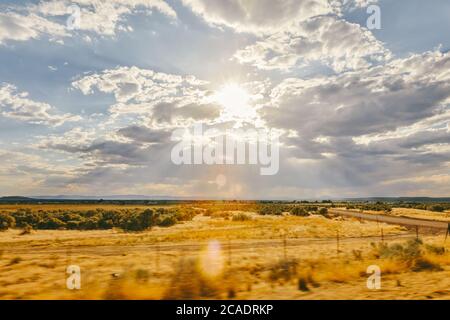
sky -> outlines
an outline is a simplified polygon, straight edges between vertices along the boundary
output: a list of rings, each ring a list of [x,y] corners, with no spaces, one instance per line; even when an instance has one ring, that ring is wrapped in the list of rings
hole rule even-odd
[[[163,0],[78,0],[22,1],[2,0],[0,6],[0,195],[42,196],[47,195],[132,195],[251,199],[296,199],[383,196],[450,196],[450,2],[446,0]],[[189,130],[200,124],[221,134],[230,130],[264,130],[277,135],[279,168],[274,175],[261,175],[261,163],[227,164],[176,164],[171,156],[178,143],[172,136],[178,129]],[[205,145],[216,145],[208,136]],[[380,23],[375,30],[368,21]]]

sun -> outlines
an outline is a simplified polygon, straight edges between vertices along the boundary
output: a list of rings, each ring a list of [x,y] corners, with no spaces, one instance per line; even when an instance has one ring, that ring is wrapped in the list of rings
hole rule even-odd
[[[220,88],[216,93],[213,99],[218,103],[224,108],[224,112],[229,116],[234,117],[244,117],[248,115],[250,109],[251,109],[250,105],[251,95],[243,88],[237,84],[227,84]]]

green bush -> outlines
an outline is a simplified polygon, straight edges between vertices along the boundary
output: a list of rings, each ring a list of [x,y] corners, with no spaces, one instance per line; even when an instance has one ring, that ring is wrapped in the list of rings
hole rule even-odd
[[[429,206],[428,210],[436,212],[444,212],[445,210],[445,208],[441,205],[433,205]]]
[[[282,215],[284,207],[279,205],[274,204],[272,205],[263,205],[259,207],[258,213],[261,215]]]
[[[252,217],[244,213],[240,213],[233,215],[232,220],[233,221],[251,221],[252,219]]]
[[[428,260],[423,256],[424,250],[423,251],[424,243],[419,239],[415,239],[409,241],[404,244],[395,244],[391,245],[381,244],[377,247],[377,255],[381,258],[397,259],[406,262],[412,271],[416,272],[429,270],[430,271],[439,271],[443,269],[440,266]],[[443,254],[443,249],[429,245],[425,245],[425,250],[434,254]]]
[[[145,230],[150,228],[154,225],[155,221],[155,215],[152,209],[147,209],[142,212],[142,213],[141,212],[139,217],[142,229]]]
[[[295,206],[291,209],[290,213],[293,215],[298,216],[309,216],[309,214],[307,210],[303,207],[299,206]]]
[[[48,217],[45,219],[40,221],[38,225],[39,230],[40,229],[47,230],[55,230],[64,228],[66,225],[65,223],[57,218],[53,217]]]
[[[328,215],[328,209],[323,207],[321,208],[320,208],[318,212],[319,214],[327,217]]]
[[[174,225],[178,222],[176,218],[177,217],[171,216],[164,216],[160,218],[159,217],[157,224],[162,227],[169,227]]]
[[[406,261],[410,261],[417,258],[421,256],[422,252],[421,251],[422,241],[419,239],[413,239],[415,240],[410,240],[406,243],[402,245],[403,244],[392,244],[394,245],[380,244],[378,250],[380,258],[395,258]]]
[[[6,213],[0,213],[0,231],[2,231],[6,230],[15,226],[15,220],[10,214]]]
[[[18,228],[30,227],[37,230],[42,229],[53,230],[60,229],[83,230],[102,230],[111,229],[116,227],[128,231],[141,231],[149,229],[156,224],[166,226],[170,226],[180,221],[190,221],[199,211],[193,208],[181,206],[176,208],[140,209],[126,209],[108,210],[100,209],[81,211],[83,210],[55,210],[43,211],[45,210],[32,211],[29,209],[19,209],[11,213],[4,213],[0,214],[0,230],[5,230],[15,225]]]

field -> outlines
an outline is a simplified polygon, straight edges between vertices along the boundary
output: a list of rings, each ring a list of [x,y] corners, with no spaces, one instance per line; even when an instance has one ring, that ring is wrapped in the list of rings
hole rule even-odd
[[[393,208],[391,214],[397,216],[402,216],[422,219],[426,219],[440,221],[450,222],[450,212],[444,212],[442,213],[419,209],[405,208]]]
[[[418,240],[415,232],[400,226],[359,220],[329,215],[321,204],[285,206],[279,209],[278,205],[249,203],[244,204],[211,202],[164,206],[94,204],[0,205],[0,215],[14,218],[1,218],[12,224],[0,233],[0,299],[335,299],[450,299],[450,238],[445,242],[445,231],[422,230]],[[368,289],[368,266],[378,266],[381,271],[381,289]],[[69,290],[67,283],[69,266],[79,266],[81,289]],[[394,208],[391,212],[401,215],[412,209]],[[421,209],[421,216],[435,214]],[[169,218],[170,224],[162,223]]]

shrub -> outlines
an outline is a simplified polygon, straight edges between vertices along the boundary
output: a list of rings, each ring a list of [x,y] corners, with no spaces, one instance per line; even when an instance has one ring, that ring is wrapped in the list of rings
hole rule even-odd
[[[66,224],[66,226],[67,228],[72,230],[76,230],[80,229],[80,226],[82,222],[80,221],[68,221]]]
[[[29,209],[18,209],[17,211],[11,214],[14,218],[16,222],[16,227],[21,228],[25,227],[27,225],[37,228],[38,225],[42,220],[45,214],[44,212],[33,212]]]
[[[168,289],[163,298],[172,300],[179,299],[196,299],[203,298],[216,299],[221,298],[224,294],[224,285],[218,281],[220,279],[214,279],[207,276],[201,270],[198,259],[192,258],[182,258],[179,262]]]
[[[318,212],[319,214],[324,216],[328,216],[328,209],[323,207],[321,208],[320,208]]]
[[[173,216],[166,216],[158,219],[158,223],[157,221],[158,226],[165,227],[169,227],[174,225],[177,223],[177,219]]]
[[[303,292],[307,292],[310,291],[307,284],[307,279],[306,279],[302,277],[300,277],[298,281],[298,289]]]
[[[233,215],[232,220],[233,221],[251,221],[252,219],[252,217],[244,213],[240,213]]]
[[[419,258],[415,260],[411,269],[415,272],[426,271],[441,271],[443,270],[439,265],[432,262],[424,258]]]
[[[141,228],[144,230],[150,228],[154,225],[155,221],[155,216],[153,210],[149,209],[147,209],[140,213],[140,214],[139,220],[140,218]]]
[[[299,216],[309,216],[309,214],[305,208],[298,206],[294,206],[291,210],[290,212],[292,215]]]
[[[382,258],[386,258],[397,259],[404,262],[415,272],[427,270],[436,271],[443,270],[440,266],[430,261],[423,256],[423,242],[419,239],[417,239],[408,241],[406,244],[395,244],[390,246],[385,244],[378,245],[378,255]],[[424,247],[428,250],[427,251],[435,252],[437,251],[440,255],[440,250],[433,246],[428,246],[428,245]]]
[[[182,210],[175,208],[171,209],[159,208],[156,213],[154,209],[147,209],[143,210],[139,209],[129,210],[130,209],[110,210],[106,211],[101,209],[82,211],[61,210],[47,211],[32,211],[28,209],[19,209],[12,213],[0,213],[0,230],[5,230],[10,227],[15,226],[19,228],[27,228],[52,230],[65,228],[75,230],[95,230],[99,229],[103,230],[118,227],[130,231],[142,231],[148,229],[157,224],[157,220],[165,226],[169,226],[179,221],[184,221],[192,219],[197,212],[195,209],[189,208]]]
[[[144,215],[137,213],[132,213],[124,216],[119,226],[123,229],[127,231],[142,231],[147,229],[149,224],[144,218],[148,215]]]
[[[15,220],[10,214],[6,213],[0,213],[0,231],[2,231],[6,230],[15,226]]]
[[[425,248],[427,252],[437,255],[442,255],[446,253],[445,247],[443,247],[432,245],[427,244],[426,246],[425,244]]]
[[[39,229],[50,230],[55,230],[60,229],[65,227],[65,223],[57,218],[53,217],[48,217],[44,220],[40,221],[38,225]]]
[[[281,280],[288,281],[292,279],[297,273],[298,261],[295,259],[285,259],[276,263],[270,268],[269,279],[272,281],[276,281]]]
[[[445,208],[441,205],[433,205],[429,206],[428,210],[436,212],[444,212],[445,210]]]
[[[263,205],[259,208],[258,213],[261,215],[282,215],[283,211],[283,207],[278,205],[272,204],[274,205]]]
[[[179,209],[176,215],[177,220],[180,221],[191,221],[199,212],[200,211],[193,208],[184,208],[180,210]]]
[[[404,244],[395,244],[391,245],[383,244],[379,244],[378,251],[380,258],[395,258],[406,261],[411,261],[421,256],[421,249],[422,241],[419,239],[413,239],[415,240],[410,240]]]
[[[97,216],[90,216],[86,218],[81,220],[79,226],[81,229],[86,230],[94,230],[99,229],[99,217]]]

